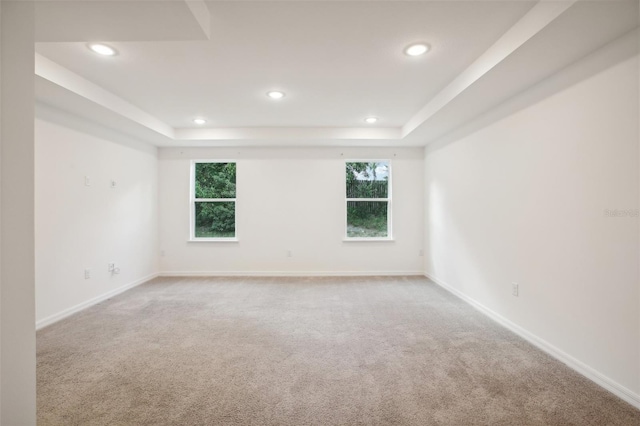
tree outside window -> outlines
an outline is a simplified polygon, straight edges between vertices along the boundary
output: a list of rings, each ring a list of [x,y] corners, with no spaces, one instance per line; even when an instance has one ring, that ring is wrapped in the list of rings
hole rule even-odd
[[[390,180],[391,174],[390,161],[386,160],[372,161],[346,161],[346,237],[357,239],[371,239],[380,238],[389,239],[391,235],[390,219],[391,213],[391,193]]]
[[[192,163],[192,239],[227,239],[236,237],[236,162],[210,162],[198,161]]]

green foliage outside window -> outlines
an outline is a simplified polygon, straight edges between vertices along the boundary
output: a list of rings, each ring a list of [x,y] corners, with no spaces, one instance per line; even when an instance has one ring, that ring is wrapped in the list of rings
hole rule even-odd
[[[347,198],[388,198],[388,167],[386,163],[382,163],[370,162],[366,163],[362,162],[346,162],[346,178]],[[379,169],[387,169],[387,174],[381,176]]]
[[[209,199],[220,198],[236,198],[236,163],[196,163],[195,176],[195,193],[196,199],[209,198]]]
[[[388,237],[387,219],[388,215],[388,201],[357,201],[357,199],[387,199],[389,194],[389,166],[387,162],[346,162],[346,191],[347,199],[352,199],[347,202],[347,237]]]
[[[235,237],[235,201],[222,201],[226,199],[236,199],[236,163],[195,163],[195,238],[216,238]],[[220,199],[220,201],[196,201],[199,199]]]

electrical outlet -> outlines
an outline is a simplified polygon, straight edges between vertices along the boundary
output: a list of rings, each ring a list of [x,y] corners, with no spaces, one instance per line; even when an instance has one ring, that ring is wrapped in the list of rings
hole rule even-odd
[[[287,257],[293,257],[293,255],[292,250],[287,250]]]
[[[519,295],[519,284],[514,282],[512,284],[512,295],[518,297]]]
[[[108,272],[114,272],[115,268],[115,263],[109,263],[108,266]]]
[[[84,278],[86,279],[90,279],[91,277],[91,270],[89,269],[85,269],[84,272]]]
[[[115,180],[111,180],[110,182],[110,186],[112,189],[117,187],[117,182]]]
[[[84,182],[85,186],[91,186],[91,178],[89,176],[85,176],[84,178]]]
[[[421,249],[420,248],[418,255],[419,257],[423,257],[424,255],[424,251]]]

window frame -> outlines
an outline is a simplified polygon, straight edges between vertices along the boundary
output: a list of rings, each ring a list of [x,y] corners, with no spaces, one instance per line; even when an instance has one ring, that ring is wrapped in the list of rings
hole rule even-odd
[[[237,209],[238,189],[237,175],[238,169],[238,164],[237,160],[218,160],[204,159],[202,160],[191,160],[190,167],[189,213],[190,221],[189,242],[238,242],[238,237]],[[236,187],[235,198],[200,198],[196,198],[195,190],[196,164],[209,164],[211,163],[234,163],[236,166]],[[195,218],[196,202],[234,202],[234,217],[235,237],[195,237]]]
[[[394,241],[392,221],[393,215],[392,213],[393,209],[392,195],[393,169],[391,159],[346,159],[343,163],[343,186],[345,203],[344,204],[344,242],[373,242]],[[346,171],[346,163],[371,163],[373,162],[377,163],[384,162],[388,164],[388,178],[387,198],[347,198]],[[387,202],[387,237],[348,237],[348,203],[351,201],[360,201]]]

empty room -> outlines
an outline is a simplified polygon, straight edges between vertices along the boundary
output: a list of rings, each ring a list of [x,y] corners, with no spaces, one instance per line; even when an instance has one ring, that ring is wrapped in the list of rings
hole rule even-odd
[[[5,426],[64,425],[640,425],[640,135],[639,0],[403,1],[1,0],[0,5],[0,425]]]

